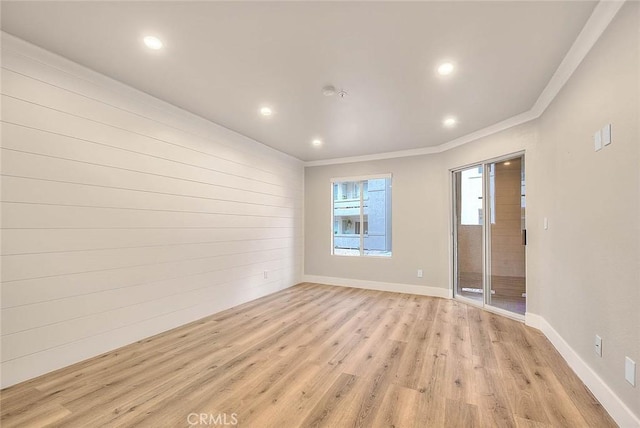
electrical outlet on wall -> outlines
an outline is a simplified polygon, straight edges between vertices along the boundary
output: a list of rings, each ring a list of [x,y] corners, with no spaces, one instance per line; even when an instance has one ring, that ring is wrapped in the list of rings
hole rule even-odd
[[[602,357],[602,339],[600,336],[596,335],[595,338],[595,352],[598,356]]]
[[[625,357],[625,377],[626,381],[630,383],[632,386],[636,386],[636,363],[628,357]]]
[[[268,279],[268,271],[264,271],[263,273],[263,277],[264,279]]]
[[[595,151],[600,151],[602,148],[603,147],[602,142],[602,137],[601,130],[599,130],[594,133],[594,147]]]
[[[611,144],[612,140],[611,133],[611,124],[608,124],[603,127],[601,131],[602,137],[602,142],[603,146],[607,146]]]
[[[418,278],[422,278],[423,276],[423,271],[422,269],[418,269],[417,272],[417,276]]]

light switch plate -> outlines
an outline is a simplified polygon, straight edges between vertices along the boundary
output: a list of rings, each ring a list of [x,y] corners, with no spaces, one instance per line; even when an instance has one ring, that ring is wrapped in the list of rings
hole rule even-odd
[[[601,130],[598,130],[598,131],[594,133],[594,145],[595,151],[600,151],[602,148],[602,139]]]
[[[418,278],[422,278],[423,276],[423,271],[422,269],[418,269],[417,272],[417,276]]]
[[[607,146],[611,144],[612,141],[611,136],[611,124],[608,124],[603,127],[601,131],[602,135],[601,137],[603,146]]]
[[[625,378],[631,385],[635,386],[636,384],[636,363],[628,357],[625,357]]]

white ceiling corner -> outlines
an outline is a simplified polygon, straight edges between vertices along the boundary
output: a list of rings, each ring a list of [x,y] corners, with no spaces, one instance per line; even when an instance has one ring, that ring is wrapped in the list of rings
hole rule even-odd
[[[601,0],[596,7],[580,33],[558,67],[549,83],[540,95],[531,110],[537,118],[544,112],[574,72],[609,25],[626,0],[617,1]]]
[[[600,36],[623,3],[615,1],[487,2],[116,2],[3,2],[2,27],[6,32],[306,162],[306,166],[438,153],[540,116]],[[161,37],[167,47],[158,55],[151,55],[141,47],[140,38],[149,31]],[[434,73],[438,62],[451,58],[458,66],[453,76],[442,80]],[[323,96],[320,89],[328,83],[349,93],[345,99]],[[461,120],[454,129],[443,129],[441,119],[451,113]],[[270,118],[259,117],[258,109],[265,104],[274,109]],[[320,149],[311,146],[313,137],[325,141]]]
[[[305,167],[328,165],[387,159],[439,153],[452,149],[535,119],[542,115],[609,25],[626,0],[616,1],[601,0],[596,7],[587,22],[555,72],[553,76],[530,110],[487,127],[434,147],[420,149],[382,153],[365,156],[349,157],[305,162]]]

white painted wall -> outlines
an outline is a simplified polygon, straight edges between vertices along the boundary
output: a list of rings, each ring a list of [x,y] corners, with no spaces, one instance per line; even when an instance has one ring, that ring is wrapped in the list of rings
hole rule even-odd
[[[352,280],[367,281],[369,287],[381,287],[385,289],[446,297],[450,295],[451,267],[449,252],[451,241],[450,216],[451,194],[449,169],[509,153],[519,152],[535,145],[536,128],[530,122],[507,130],[495,135],[440,154],[424,155],[373,161],[310,167],[305,168],[305,274],[307,279],[342,285],[352,284]],[[384,173],[392,173],[392,258],[344,257],[331,255],[331,178],[340,177],[374,175]],[[417,269],[423,269],[423,278],[417,278]]]
[[[640,365],[640,3],[633,1],[625,4],[609,27],[539,121],[539,161],[536,166],[537,204],[530,222],[539,240],[534,269],[537,284],[539,303],[537,314],[541,315],[569,344],[585,363],[594,370],[636,415],[636,426],[640,426],[640,383],[633,387],[624,380],[624,359],[627,355]],[[613,125],[613,143],[597,153],[593,147],[593,133],[608,123]],[[603,337],[603,357],[598,357],[594,351],[594,334]],[[544,216],[549,218],[549,229],[545,232],[542,227]]]
[[[305,274],[317,277],[307,279],[331,284],[333,278],[349,279],[346,285],[352,285],[354,279],[395,284],[394,290],[448,296],[448,243],[447,239],[448,217],[446,206],[448,187],[446,174],[442,174],[439,158],[435,156],[418,156],[414,157],[305,168],[305,214]],[[331,178],[374,175],[392,173],[392,256],[383,258],[338,256],[331,255]],[[417,269],[423,269],[424,278],[417,278]]]
[[[401,289],[403,285],[419,285],[429,291],[450,287],[450,209],[449,170],[513,152],[525,151],[528,238],[527,253],[527,311],[553,342],[598,398],[622,426],[640,426],[640,386],[633,387],[624,381],[624,356],[640,362],[640,3],[627,2],[554,100],[540,118],[441,153],[430,155],[306,168],[305,225],[305,275],[314,278],[333,278],[334,282],[341,283],[340,276],[353,281],[377,282],[388,289]],[[393,228],[393,251],[402,261],[330,257],[330,215],[329,176],[375,173],[394,173]],[[607,123],[613,124],[613,144],[596,153],[593,148],[593,133]],[[593,347],[595,333],[603,337],[603,358],[596,357]],[[415,278],[415,268],[424,267],[424,279]],[[543,217],[549,218],[549,230],[543,230]]]
[[[296,284],[301,275],[303,175],[302,163],[233,132],[188,113],[3,33],[2,40],[2,261],[1,317],[2,327],[2,388]]]

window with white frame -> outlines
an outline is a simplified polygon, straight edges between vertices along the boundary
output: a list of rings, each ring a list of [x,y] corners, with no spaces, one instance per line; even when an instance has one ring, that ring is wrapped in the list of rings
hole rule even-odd
[[[332,244],[332,254],[348,256],[375,256],[390,257],[392,253],[391,246],[391,174],[376,176],[338,179],[332,179],[332,223],[333,227]]]

